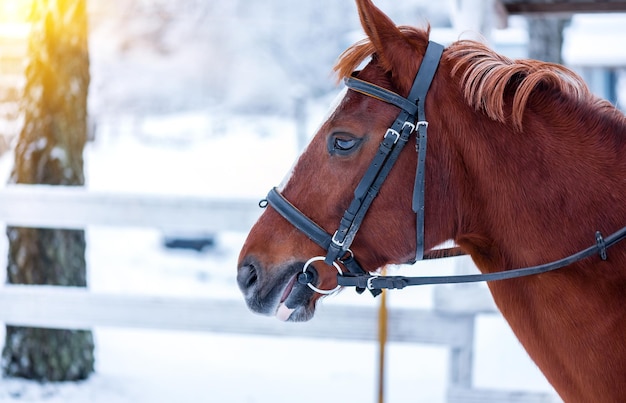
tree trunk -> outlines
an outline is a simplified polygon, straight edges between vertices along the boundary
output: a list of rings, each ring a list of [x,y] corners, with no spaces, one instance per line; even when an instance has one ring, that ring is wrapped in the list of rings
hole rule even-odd
[[[87,36],[86,0],[35,0],[33,6],[33,28],[29,41],[29,57],[23,101],[24,122],[15,151],[15,163],[9,182],[15,183],[59,185],[84,185],[82,153],[87,137],[87,94],[89,82],[89,66]],[[42,329],[7,326],[6,338],[2,356],[2,367],[5,375],[48,381],[58,381],[84,379],[93,372],[94,356],[94,345],[91,331]],[[21,228],[8,227],[9,247],[7,278],[10,284],[45,284],[86,287],[85,239],[83,231]]]
[[[563,62],[562,57],[563,29],[569,21],[569,19],[554,17],[537,16],[528,18],[529,44],[529,58],[550,62],[562,64]]]

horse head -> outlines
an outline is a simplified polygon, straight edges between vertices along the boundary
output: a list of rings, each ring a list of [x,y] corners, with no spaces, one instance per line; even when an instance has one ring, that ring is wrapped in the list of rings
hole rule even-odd
[[[356,188],[378,150],[384,135],[398,114],[398,107],[353,90],[346,90],[278,190],[288,200],[301,212],[326,231],[332,234],[350,203]],[[315,305],[321,294],[297,280],[297,276],[310,258],[327,254],[324,250],[286,220],[270,205],[252,228],[240,254],[238,282],[249,307],[256,312],[294,321],[308,320],[313,316]],[[406,234],[415,234],[416,222],[412,207],[413,176],[417,159],[415,139],[413,139],[401,154],[364,219],[349,251],[356,256],[365,270],[373,271],[387,264],[410,262],[415,254],[416,240]],[[362,60],[371,55],[369,63],[357,74],[355,78],[407,97],[428,43],[428,31],[404,27],[399,28],[369,1],[358,1],[360,19],[368,38],[345,51],[336,67],[339,76],[348,77]],[[317,289],[330,290],[335,289],[337,270],[320,260],[312,264],[316,267],[314,283]],[[446,239],[442,236],[428,238],[429,246]]]

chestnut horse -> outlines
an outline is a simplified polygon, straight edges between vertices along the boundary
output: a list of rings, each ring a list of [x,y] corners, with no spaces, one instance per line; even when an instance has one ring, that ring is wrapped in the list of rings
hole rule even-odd
[[[591,95],[579,77],[562,66],[531,60],[511,60],[474,41],[457,41],[444,50],[426,96],[425,115],[428,122],[428,154],[425,159],[424,217],[420,224],[412,208],[415,168],[419,159],[414,136],[399,155],[362,222],[349,250],[369,273],[385,265],[412,262],[419,246],[414,233],[423,224],[425,252],[451,239],[487,274],[555,261],[592,245],[596,231],[609,235],[626,225],[626,118],[613,107]],[[488,283],[493,298],[519,340],[562,398],[568,402],[626,402],[626,244],[610,248],[606,261],[596,254],[554,272]],[[353,193],[380,148],[379,144],[400,110],[396,104],[349,88],[277,191],[325,232],[332,234],[353,199]],[[271,202],[250,232],[239,257],[238,281],[249,308],[258,313],[278,316],[281,320],[300,321],[311,319],[322,290],[335,290],[338,273],[347,269],[339,262],[308,261],[312,257],[327,255],[324,250],[279,213]],[[429,42],[429,30],[397,26],[368,0],[357,0],[360,18],[367,37],[344,52],[335,68],[340,77],[349,77],[361,62],[372,57],[356,78],[408,98]],[[297,280],[306,262],[316,269],[313,289]]]

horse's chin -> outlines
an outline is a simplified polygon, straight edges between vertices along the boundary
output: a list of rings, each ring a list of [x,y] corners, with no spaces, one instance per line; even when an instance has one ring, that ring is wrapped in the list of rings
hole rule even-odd
[[[309,320],[313,318],[315,309],[314,305],[312,306],[302,305],[295,308],[289,308],[285,303],[281,303],[278,308],[276,314],[276,318],[282,321],[297,322],[304,322]]]

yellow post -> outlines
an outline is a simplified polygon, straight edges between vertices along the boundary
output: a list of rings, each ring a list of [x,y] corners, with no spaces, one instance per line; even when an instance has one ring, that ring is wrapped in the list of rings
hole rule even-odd
[[[378,329],[379,351],[378,374],[378,403],[384,403],[384,391],[385,369],[385,351],[387,339],[387,323],[388,319],[387,315],[386,296],[386,290],[382,290],[379,308]],[[386,275],[386,268],[383,266],[381,274]]]

